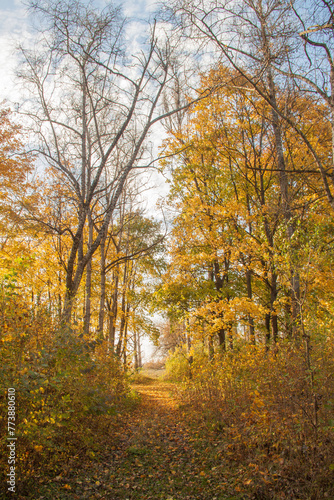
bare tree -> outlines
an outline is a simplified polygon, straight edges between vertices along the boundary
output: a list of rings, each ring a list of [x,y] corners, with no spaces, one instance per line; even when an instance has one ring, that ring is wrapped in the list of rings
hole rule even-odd
[[[287,71],[281,68],[277,68],[283,75],[292,79],[300,92],[311,96],[327,108],[327,115],[330,125],[332,146],[331,157],[324,160],[318,156],[317,163],[322,176],[323,185],[330,205],[334,210],[334,37],[334,0],[317,0],[306,6],[304,2],[299,0],[291,3],[291,9],[297,22],[296,35],[302,42],[304,54],[295,59],[289,58],[289,67]]]
[[[301,0],[244,0],[237,2],[230,0],[201,0],[197,2],[190,0],[171,0],[166,10],[185,34],[197,39],[205,48],[212,46],[218,57],[239,72],[248,82],[250,87],[272,106],[272,121],[277,137],[277,156],[281,182],[283,208],[289,218],[289,206],[284,203],[284,196],[288,201],[287,182],[288,167],[284,165],[279,128],[280,122],[284,121],[301,139],[306,146],[315,164],[315,170],[321,179],[324,192],[332,209],[334,209],[334,180],[333,159],[324,158],[303,127],[303,122],[299,117],[295,117],[288,100],[277,99],[284,93],[288,96],[296,85],[296,81],[303,82],[311,95],[315,96],[313,104],[317,104],[317,95],[329,105],[329,115],[333,117],[333,96],[334,70],[332,57],[333,7],[333,0],[317,0],[311,4],[306,4]],[[310,65],[308,70],[305,63],[308,59]],[[300,84],[295,90],[300,91],[302,88]],[[306,50],[301,52],[304,43]]]
[[[139,167],[138,162],[145,163],[145,141],[153,125],[176,112],[177,109],[163,110],[160,106],[164,92],[173,81],[173,50],[167,39],[162,45],[158,43],[155,25],[151,28],[149,40],[135,55],[131,56],[131,47],[125,48],[125,21],[119,9],[111,5],[101,12],[77,0],[38,0],[31,3],[32,13],[40,20],[39,37],[34,50],[20,48],[24,59],[20,73],[26,89],[30,90],[30,98],[26,100],[21,110],[32,122],[35,136],[33,149],[39,152],[45,163],[53,167],[70,194],[69,202],[75,207],[76,216],[67,227],[53,227],[56,232],[68,232],[71,237],[71,246],[65,266],[66,274],[66,291],[62,315],[64,324],[70,322],[72,306],[85,269],[105,236],[111,219],[130,172]],[[108,205],[101,208],[99,229],[87,243],[84,239],[89,217],[103,191],[108,191]],[[189,106],[189,101],[180,108]]]

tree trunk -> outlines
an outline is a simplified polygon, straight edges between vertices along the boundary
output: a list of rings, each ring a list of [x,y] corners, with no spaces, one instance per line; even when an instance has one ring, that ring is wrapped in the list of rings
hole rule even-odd
[[[104,330],[105,303],[106,299],[106,279],[105,262],[106,258],[105,253],[106,233],[101,241],[100,252],[100,303],[99,308],[98,329],[98,333],[103,336]]]
[[[86,267],[86,273],[85,296],[85,307],[84,324],[83,328],[84,334],[89,335],[90,331],[91,313],[91,292],[92,270],[92,260],[91,258]],[[88,219],[88,226],[89,230],[88,239],[88,249],[90,250],[92,244],[93,238],[93,223],[92,218],[90,213]]]
[[[137,332],[135,331],[133,336],[134,346],[134,365],[135,371],[138,371],[139,367],[139,358],[138,353]]]
[[[252,314],[248,314],[248,320],[249,336],[249,340],[252,345],[255,345],[255,333],[254,320],[251,315]],[[248,299],[252,300],[252,271],[248,268],[247,267],[246,272],[246,273],[247,295]]]
[[[123,350],[122,352],[123,356],[123,362],[125,366],[127,362],[127,352],[128,334],[128,314],[127,314],[126,318],[124,331]],[[127,308],[127,313],[129,312],[130,308],[130,306],[128,303]]]
[[[141,346],[141,342],[140,333],[138,330],[137,335],[137,340],[138,356],[139,368],[142,368],[142,361]]]
[[[270,313],[266,313],[265,318],[265,331],[266,329],[265,340],[266,350],[268,350],[271,337],[271,330],[270,326],[271,320],[271,315]]]
[[[126,290],[124,290],[122,296],[121,317],[119,336],[119,338],[116,349],[116,353],[119,357],[120,356],[122,351],[122,345],[124,345],[127,343],[126,334],[128,323],[128,316],[130,309],[130,305],[128,302],[126,305]]]
[[[218,338],[220,351],[225,352],[226,350],[226,332],[224,328],[222,328],[216,333],[218,334]]]
[[[119,266],[117,266],[113,275],[114,287],[114,291],[112,297],[110,301],[109,310],[109,330],[108,335],[109,347],[112,352],[114,352],[115,341],[116,333],[116,325],[118,313],[118,294],[119,272]]]
[[[276,343],[278,339],[278,326],[277,313],[275,307],[275,302],[277,298],[278,291],[277,290],[277,276],[275,272],[273,272],[271,278],[270,302],[271,317],[272,329],[272,336],[274,343]]]
[[[276,110],[277,108],[276,91],[272,71],[271,60],[272,60],[270,48],[268,42],[266,30],[267,28],[263,19],[261,19],[263,49],[268,66],[267,72],[268,86],[270,98],[269,100],[271,107],[272,123],[275,140],[275,146],[279,175],[282,210],[287,229],[287,235],[290,242],[295,231],[292,220],[291,206],[289,196],[288,176],[286,170],[281,127],[280,122],[280,118]],[[299,274],[294,268],[292,271],[291,284],[292,316],[293,332],[295,336],[300,329],[299,310]],[[275,314],[273,318],[273,331],[277,331],[277,318]],[[274,341],[276,341],[274,335]]]
[[[291,279],[292,287],[291,285],[292,299],[292,317],[293,321],[292,330],[293,336],[296,338],[301,332],[301,328],[300,305],[300,280],[299,273],[294,273]]]
[[[212,335],[209,335],[208,340],[208,351],[209,361],[211,362],[213,360],[214,356],[214,351],[213,340]]]
[[[116,351],[117,356],[120,356],[122,351],[122,346],[125,329],[126,323],[127,325],[126,316],[126,311],[127,307],[126,300],[127,287],[126,285],[127,281],[128,269],[128,263],[126,262],[124,263],[123,282],[123,286],[121,306],[121,319],[120,324],[119,339],[117,344]]]

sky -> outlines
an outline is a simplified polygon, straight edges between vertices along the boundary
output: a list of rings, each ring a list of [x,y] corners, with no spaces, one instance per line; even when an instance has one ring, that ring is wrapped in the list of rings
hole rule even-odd
[[[1,0],[0,3],[1,8],[0,13],[0,98],[2,102],[5,99],[16,99],[15,89],[14,91],[15,70],[18,60],[15,52],[15,48],[20,40],[29,37],[27,20],[27,16],[24,8],[19,0]]]
[[[31,31],[31,24],[25,4],[20,0],[0,0],[0,102],[5,99],[15,101],[19,100],[19,90],[15,83],[15,70],[18,64],[18,57],[16,51],[18,44],[22,42],[27,42],[33,39]],[[156,4],[155,0],[128,0],[121,2],[115,2],[122,4],[124,14],[130,18],[147,18],[153,13],[156,8]],[[109,3],[108,0],[94,0],[94,4],[98,7],[102,7]]]

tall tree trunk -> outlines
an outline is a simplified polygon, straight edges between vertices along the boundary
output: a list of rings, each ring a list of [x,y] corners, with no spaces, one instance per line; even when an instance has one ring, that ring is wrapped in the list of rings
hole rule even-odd
[[[265,336],[265,340],[266,350],[268,350],[271,337],[271,330],[270,326],[271,322],[271,315],[269,311],[265,316],[265,332],[266,330]]]
[[[118,312],[118,295],[119,289],[118,291],[119,277],[119,265],[117,265],[113,274],[114,290],[112,297],[110,301],[109,311],[109,328],[108,337],[109,347],[112,352],[114,352],[115,341],[116,333],[116,327]]]
[[[292,331],[293,336],[296,337],[301,333],[301,328],[300,303],[300,277],[298,272],[294,269],[292,269],[291,284],[291,295]]]
[[[127,321],[126,321],[124,333],[123,351],[122,351],[124,367],[126,365],[127,361],[127,346],[128,336],[127,338],[128,325]]]
[[[127,354],[128,334],[128,324],[130,308],[132,308],[131,307],[129,302],[126,307],[125,317],[124,330],[122,337],[123,337],[123,348],[122,352],[124,365],[126,365],[127,359]]]
[[[50,316],[53,316],[53,302],[51,292],[51,288],[50,290],[51,285],[51,281],[48,279],[47,283],[48,297],[48,312]]]
[[[91,305],[92,273],[92,259],[90,259],[86,267],[86,272],[85,295],[85,308],[84,323],[83,330],[86,335],[89,335],[90,331],[91,313]],[[93,223],[91,213],[89,213],[88,220],[88,227],[89,231],[88,238],[88,249],[90,250],[92,244],[93,238]]]
[[[142,368],[142,361],[141,344],[141,340],[140,333],[138,330],[137,335],[137,340],[138,356],[139,368]]]
[[[267,77],[269,93],[270,97],[269,101],[271,106],[272,124],[274,133],[277,163],[279,174],[282,210],[287,229],[287,234],[290,244],[295,230],[292,220],[291,203],[289,197],[288,175],[286,169],[282,136],[282,132],[280,122],[280,118],[276,110],[277,108],[276,91],[271,64],[272,56],[268,41],[267,29],[264,18],[261,19],[263,50],[267,64]],[[299,279],[299,275],[296,269],[292,269],[292,274],[290,284],[291,288],[292,314],[293,333],[297,335],[300,330],[299,305],[300,301]]]
[[[208,339],[208,351],[209,361],[212,361],[214,357],[214,353],[213,338],[211,334],[209,334]]]
[[[119,337],[116,349],[116,353],[119,357],[120,356],[122,351],[122,345],[125,344],[126,339],[125,338],[125,333],[127,325],[127,316],[129,308],[129,304],[126,304],[126,289],[124,289],[122,294],[121,315],[120,328],[119,333]]]
[[[103,336],[104,330],[105,303],[106,301],[106,274],[105,265],[106,257],[105,253],[106,233],[101,241],[100,252],[100,303],[99,308],[98,329],[98,333]]]
[[[57,244],[56,242],[59,259],[59,264],[58,262],[59,268],[57,273],[58,279],[58,284],[59,288],[57,296],[58,300],[57,299],[58,305],[58,317],[59,321],[61,321],[62,315],[62,296],[61,292],[62,284],[62,272],[61,268],[62,262],[62,246],[61,237],[59,234],[57,237]]]
[[[128,262],[125,262],[124,264],[123,281],[122,285],[123,285],[122,297],[121,306],[121,317],[119,335],[119,339],[117,344],[116,351],[117,356],[120,356],[122,351],[123,336],[124,336],[126,321],[126,306],[127,308],[126,300],[127,288],[126,283],[127,285],[128,267]]]
[[[134,348],[135,366],[135,370],[137,370],[141,368],[142,366],[141,347],[140,340],[140,334],[139,330],[136,330],[134,334]]]
[[[254,320],[250,313],[249,315],[248,313],[248,320],[249,336],[249,340],[252,345],[255,345],[255,333]],[[248,299],[252,300],[252,271],[248,268],[247,267],[246,272],[246,273],[247,295]]]
[[[135,331],[133,336],[134,346],[134,365],[135,365],[134,367],[136,371],[139,369],[139,363],[138,348],[138,344],[137,340],[138,340],[137,336],[137,332]]]
[[[278,293],[277,286],[277,276],[275,272],[273,272],[271,278],[270,299],[271,320],[272,326],[272,336],[274,343],[276,343],[278,339],[278,321],[277,314],[275,306],[275,302],[277,298]]]
[[[66,278],[65,284],[66,288],[61,323],[65,326],[71,323],[72,310],[75,298],[81,279],[81,274],[79,279],[74,279],[74,269],[76,261],[77,259],[79,263],[83,256],[83,244],[82,240],[83,234],[83,230],[86,220],[86,210],[81,215],[76,233],[73,238],[73,242],[69,257],[67,261]]]
[[[220,351],[224,352],[225,350],[226,352],[226,332],[224,327],[220,328],[218,332],[217,332],[219,344]]]
[[[254,300],[253,299],[252,288],[252,277],[253,273],[250,267],[251,266],[252,256],[248,256],[248,262],[243,256],[243,263],[246,267],[246,277],[247,296],[250,301]],[[255,335],[254,318],[249,313],[248,316],[249,341],[253,345],[255,345]],[[247,164],[246,167],[246,171],[247,193],[246,197],[247,205],[247,211],[250,218],[251,216],[251,207],[250,196],[248,190],[249,182]],[[252,235],[253,233],[252,222],[248,222],[248,228],[249,234]]]

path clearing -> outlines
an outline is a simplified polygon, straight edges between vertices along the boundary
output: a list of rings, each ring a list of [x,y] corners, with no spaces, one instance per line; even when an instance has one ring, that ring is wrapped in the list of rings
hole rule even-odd
[[[81,464],[73,462],[57,479],[50,482],[48,494],[52,491],[52,499],[107,500],[239,500],[246,497],[239,496],[233,488],[227,491],[231,486],[231,474],[228,470],[224,445],[212,433],[204,432],[189,421],[189,413],[181,409],[173,395],[175,385],[151,379],[150,385],[133,385],[134,390],[140,394],[140,402],[130,411],[120,414],[115,424],[106,437],[106,445],[103,455]],[[51,497],[42,495],[33,499],[51,500]]]
[[[138,385],[134,388],[141,394],[141,402],[137,409],[129,416],[130,420],[127,431],[118,445],[112,462],[114,471],[110,477],[111,481],[109,488],[113,495],[109,498],[136,500],[146,499],[163,500],[193,500],[208,499],[212,500],[215,496],[211,490],[209,472],[203,460],[203,454],[194,445],[193,435],[180,409],[171,395],[174,388],[172,384],[156,383],[149,385]]]

